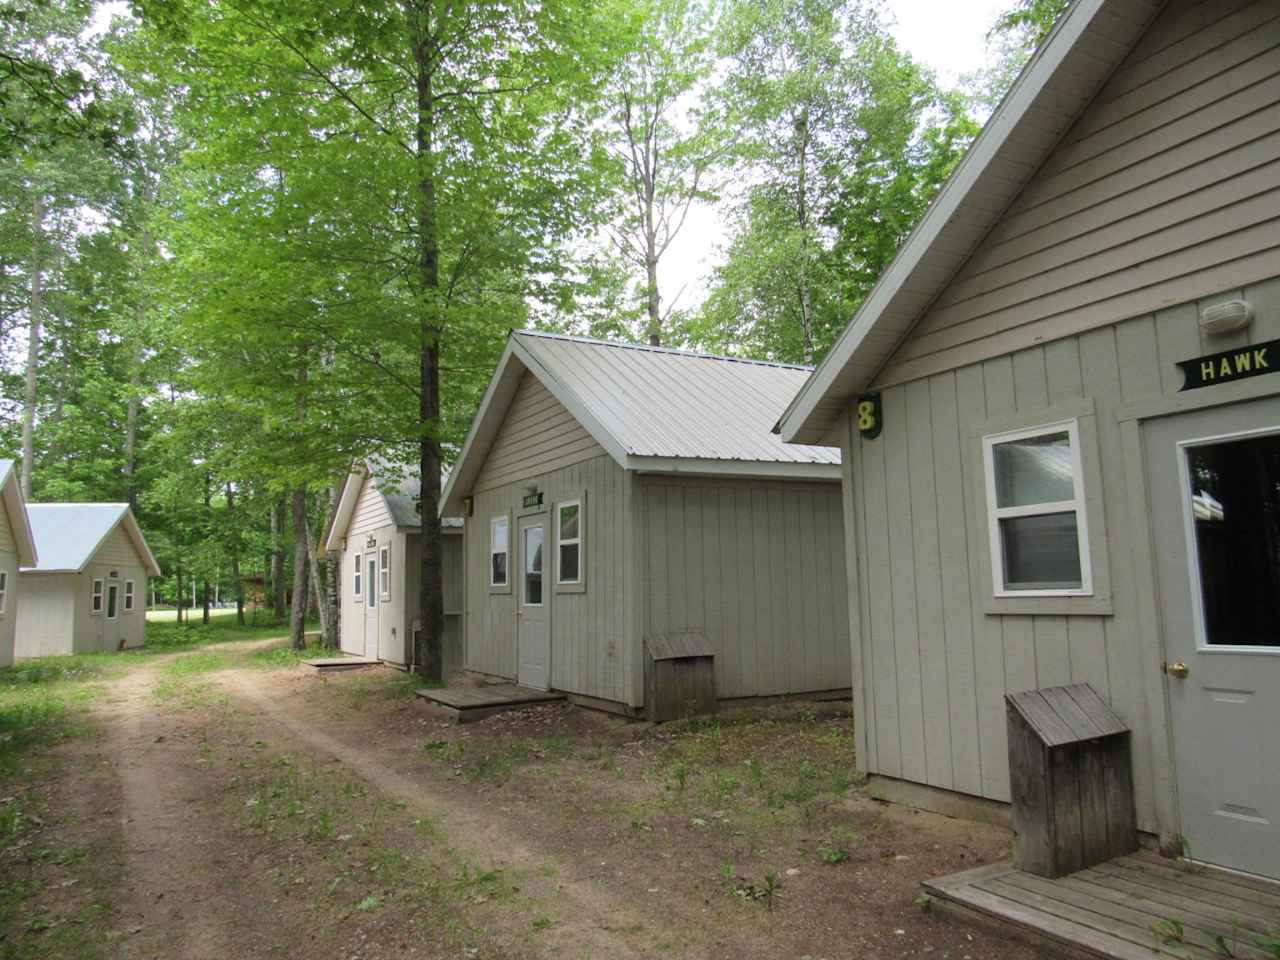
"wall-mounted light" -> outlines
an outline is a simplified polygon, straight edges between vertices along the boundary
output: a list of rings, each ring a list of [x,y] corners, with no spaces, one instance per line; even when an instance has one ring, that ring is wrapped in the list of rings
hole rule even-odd
[[[1200,327],[1208,334],[1224,334],[1244,328],[1250,323],[1253,317],[1253,307],[1249,301],[1234,299],[1213,304],[1202,309],[1199,318]]]
[[[474,508],[474,497],[470,496],[465,496],[463,499],[464,514],[467,518],[473,516]]]

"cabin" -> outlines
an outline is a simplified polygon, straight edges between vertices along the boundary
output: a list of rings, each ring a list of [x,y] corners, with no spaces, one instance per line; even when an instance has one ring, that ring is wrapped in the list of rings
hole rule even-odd
[[[511,333],[442,495],[442,513],[463,516],[465,669],[539,690],[556,690],[578,703],[632,715],[646,715],[645,678],[665,671],[657,663],[685,659],[688,676],[713,679],[712,700],[848,691],[849,650],[837,450],[783,444],[769,429],[808,374],[807,368],[527,331]]]
[[[405,667],[412,666],[414,649],[410,632],[419,630],[420,512],[420,485],[416,476],[405,476],[381,461],[372,460],[358,465],[345,480],[320,549],[341,551],[342,561],[339,638],[342,652]],[[462,519],[449,517],[443,520],[444,668],[446,677],[462,668]]]
[[[0,459],[0,669],[12,665],[15,657],[15,633],[19,600],[19,568],[36,564],[37,554],[15,463],[12,459]]]
[[[841,450],[858,764],[881,797],[977,816],[1006,814],[1011,797],[1005,695],[1087,682],[1130,730],[1137,825],[1145,839],[1227,868],[1280,879],[1280,437],[1280,8],[1271,0],[1076,0],[1032,59],[846,329],[778,422],[783,440]]]
[[[145,644],[146,621],[145,609],[148,578],[162,574],[128,503],[51,503],[29,505],[27,509],[38,555],[37,563],[21,566],[18,579],[23,598],[17,615],[16,656],[28,658],[137,648]]]

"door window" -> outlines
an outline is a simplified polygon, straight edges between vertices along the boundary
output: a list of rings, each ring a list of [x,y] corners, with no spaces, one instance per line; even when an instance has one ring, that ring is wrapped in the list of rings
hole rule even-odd
[[[544,527],[534,526],[524,530],[524,554],[523,603],[529,606],[540,606],[542,602],[543,578],[543,555]]]
[[[1197,625],[1201,647],[1253,647],[1280,648],[1280,488],[1280,434],[1273,433],[1186,446],[1184,495],[1190,530],[1193,585],[1197,583]]]
[[[116,619],[117,615],[118,591],[118,585],[113,583],[109,586],[107,596],[107,615],[108,619]]]
[[[373,585],[375,581],[377,566],[377,562],[374,555],[368,555],[367,560],[367,577],[368,585],[365,592],[368,606],[372,607],[376,606],[377,600],[377,594]]]

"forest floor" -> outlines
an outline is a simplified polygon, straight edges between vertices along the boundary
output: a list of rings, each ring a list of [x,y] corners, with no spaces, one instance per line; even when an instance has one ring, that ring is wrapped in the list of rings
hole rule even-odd
[[[939,916],[919,899],[919,881],[1008,856],[1008,831],[877,803],[864,795],[854,776],[850,717],[834,705],[789,704],[656,728],[557,703],[459,727],[413,696],[415,680],[387,667],[319,678],[278,641],[250,640],[136,659],[118,671],[57,679],[67,710],[50,718],[46,733],[0,767],[0,958],[115,958],[627,958],[1032,958],[1030,948]],[[0,684],[0,739],[9,714]]]

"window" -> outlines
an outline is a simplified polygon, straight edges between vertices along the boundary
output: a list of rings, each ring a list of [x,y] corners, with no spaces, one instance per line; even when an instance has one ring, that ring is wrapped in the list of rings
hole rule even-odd
[[[389,598],[390,592],[390,550],[388,546],[382,546],[379,552],[379,593],[383,599]]]
[[[358,552],[354,557],[353,584],[353,596],[358,599],[362,596],[362,563],[361,556]]]
[[[544,526],[530,526],[524,530],[524,572],[523,605],[528,606],[541,606],[543,601],[543,552]]]
[[[135,582],[132,580],[125,580],[124,603],[123,608],[125,612],[130,612],[134,610],[135,600],[134,601],[135,589]]]
[[[118,600],[119,584],[114,582],[108,585],[107,604],[107,616],[109,620],[115,620],[118,616]]]
[[[7,571],[0,571],[0,614],[4,614],[7,604]]]
[[[94,613],[101,613],[103,609],[104,589],[104,582],[101,578],[92,580],[92,592],[91,611]]]
[[[509,551],[508,542],[509,522],[506,516],[492,518],[490,526],[491,540],[490,550],[491,554],[491,586],[505,586],[509,583],[508,572],[508,561]]]
[[[990,529],[994,591],[997,596],[1063,596],[1092,594],[1078,422],[1071,420],[1055,424],[983,437],[984,459]]]
[[[576,584],[582,581],[581,501],[567,501],[560,504],[557,509],[557,532],[558,554],[557,582],[561,584]]]

